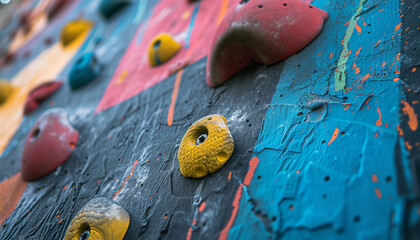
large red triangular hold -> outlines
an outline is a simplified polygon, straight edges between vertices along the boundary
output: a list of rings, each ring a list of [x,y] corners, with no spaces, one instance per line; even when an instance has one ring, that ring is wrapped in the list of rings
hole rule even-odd
[[[276,63],[300,51],[314,39],[319,34],[322,29],[324,22],[328,18],[328,14],[324,11],[300,0],[243,0],[235,7],[231,8],[219,25],[207,60],[207,82],[210,87],[217,87],[227,80],[236,73],[249,65],[251,61],[269,65]]]
[[[24,109],[24,114],[26,115],[32,112],[38,108],[39,104],[55,92],[61,87],[63,83],[60,81],[51,81],[53,82],[48,82],[40,85],[32,90],[31,91],[27,97]]]
[[[58,109],[51,109],[43,114],[36,122],[28,134],[24,147],[21,164],[21,171],[23,180],[28,181],[36,180],[48,174],[54,170],[68,159],[72,153],[77,143],[79,134],[70,124],[67,119],[67,115],[65,111]]]

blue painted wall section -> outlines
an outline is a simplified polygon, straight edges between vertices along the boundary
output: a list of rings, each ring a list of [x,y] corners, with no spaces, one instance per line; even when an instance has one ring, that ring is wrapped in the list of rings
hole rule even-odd
[[[304,50],[284,62],[284,68],[253,152],[260,160],[250,187],[244,187],[239,209],[235,222],[229,233],[229,239],[269,239],[282,237],[282,239],[388,239],[392,236],[397,239],[401,237],[402,213],[405,199],[411,196],[399,195],[398,182],[402,179],[411,189],[411,179],[408,164],[408,155],[403,142],[398,133],[399,115],[399,105],[402,97],[401,88],[403,83],[398,76],[401,40],[400,33],[400,1],[349,1],[315,0],[312,4],[328,12],[330,16],[320,36]],[[342,70],[345,76],[345,88],[336,92],[335,73]],[[402,159],[402,177],[396,173],[396,156]],[[354,27],[351,37],[345,37],[350,31],[349,27]],[[342,53],[347,45],[346,55]]]

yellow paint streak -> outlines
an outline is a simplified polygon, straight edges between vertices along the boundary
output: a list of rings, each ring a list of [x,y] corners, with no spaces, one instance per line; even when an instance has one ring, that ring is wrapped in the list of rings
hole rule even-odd
[[[80,36],[80,37],[65,49],[63,49],[59,42],[44,51],[20,71],[11,81],[11,83],[15,89],[5,103],[0,106],[0,134],[0,153],[3,152],[9,141],[14,134],[20,124],[23,117],[23,110],[27,95],[34,87],[57,78],[57,77],[63,70],[74,56],[88,35],[88,32]]]
[[[361,12],[363,8],[363,4],[364,4],[366,0],[360,0],[359,3],[356,13],[354,14],[349,22],[344,38],[343,43],[343,49],[340,55],[337,65],[337,70],[335,74],[335,92],[339,91],[344,89],[345,85],[345,78],[346,80],[345,74],[346,66],[348,58],[348,53],[349,41],[355,29],[357,22],[359,18],[358,16]]]

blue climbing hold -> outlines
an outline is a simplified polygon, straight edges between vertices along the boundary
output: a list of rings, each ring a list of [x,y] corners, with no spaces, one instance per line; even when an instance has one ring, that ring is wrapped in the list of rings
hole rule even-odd
[[[116,13],[130,2],[127,0],[101,0],[99,8],[99,10],[103,16],[107,19],[109,19]]]
[[[77,60],[73,66],[70,71],[69,78],[69,82],[71,89],[75,90],[89,83],[95,79],[99,75],[101,68],[93,52],[88,52],[83,55]]]

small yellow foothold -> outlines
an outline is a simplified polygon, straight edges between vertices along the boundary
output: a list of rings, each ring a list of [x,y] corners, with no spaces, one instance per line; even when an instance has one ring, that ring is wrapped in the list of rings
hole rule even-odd
[[[114,201],[102,197],[90,200],[77,214],[66,231],[65,240],[93,239],[96,240],[105,240],[109,239],[116,240],[121,240],[124,238],[130,222],[130,216],[123,208]]]
[[[162,33],[153,38],[152,40],[150,44],[149,43],[148,56],[149,62],[151,66],[156,66],[164,63],[174,56],[180,49],[181,45],[172,38],[172,36],[167,33]]]
[[[13,90],[13,86],[7,81],[5,80],[1,80],[0,78],[0,104],[4,103],[10,95],[11,94]]]
[[[226,163],[232,154],[234,149],[234,143],[233,138],[228,128],[226,119],[220,115],[209,115],[195,122],[186,132],[181,142],[178,153],[178,159],[180,166],[181,174],[186,177],[197,178],[201,178],[218,170]]]
[[[87,34],[92,27],[93,25],[90,21],[84,20],[75,20],[66,24],[63,28],[60,35],[60,40],[63,47],[67,47],[69,45],[81,36]]]

